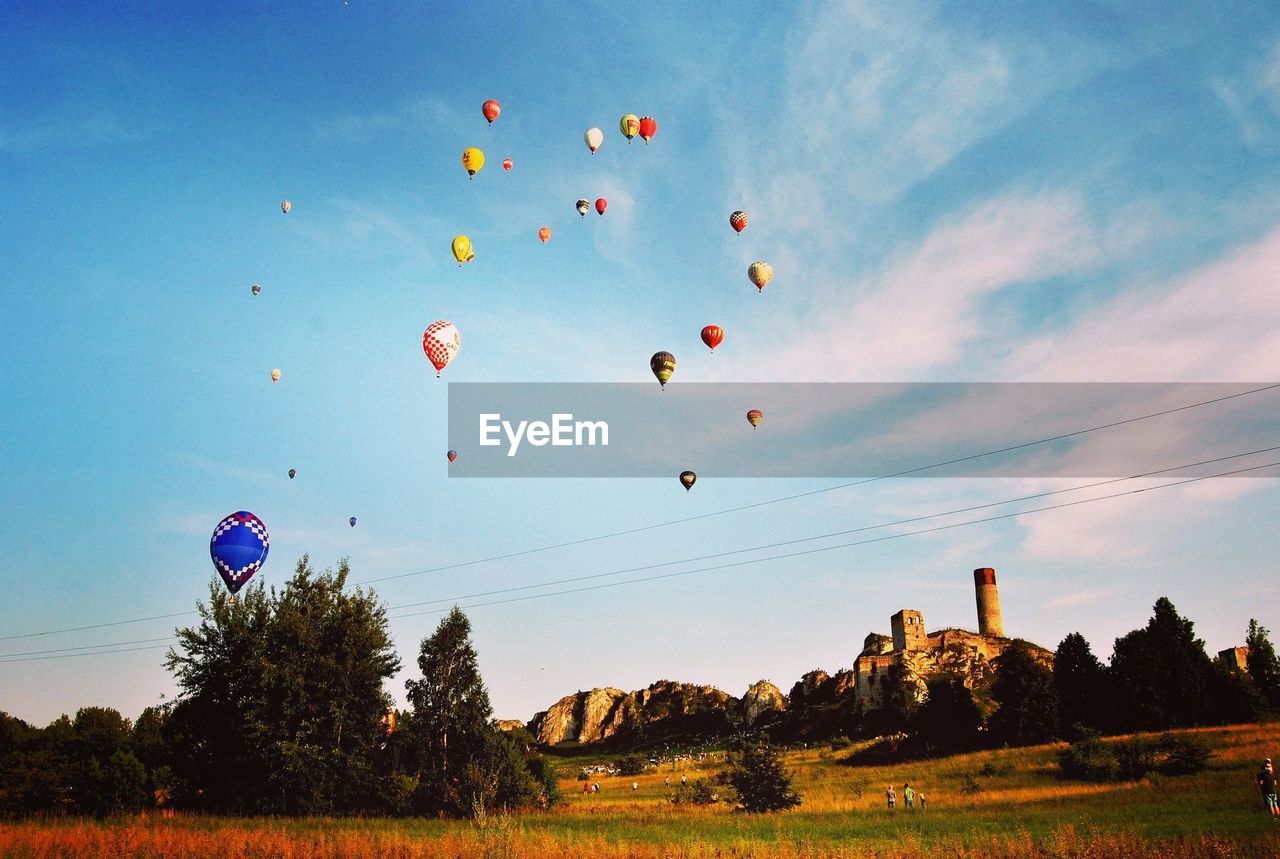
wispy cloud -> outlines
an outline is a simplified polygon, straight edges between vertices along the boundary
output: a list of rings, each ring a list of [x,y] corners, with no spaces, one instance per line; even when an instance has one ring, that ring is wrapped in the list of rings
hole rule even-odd
[[[1255,57],[1248,61],[1245,69],[1236,76],[1220,76],[1210,80],[1210,87],[1225,106],[1235,121],[1246,144],[1257,149],[1273,149],[1280,141],[1280,42],[1275,42],[1261,58]]]

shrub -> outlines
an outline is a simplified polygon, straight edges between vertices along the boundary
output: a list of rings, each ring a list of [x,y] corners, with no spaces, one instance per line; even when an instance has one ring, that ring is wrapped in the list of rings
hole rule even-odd
[[[1150,742],[1140,738],[1112,742],[1110,750],[1114,756],[1116,762],[1115,777],[1123,781],[1140,780],[1155,768],[1155,749]]]
[[[1197,774],[1205,769],[1211,753],[1207,747],[1197,740],[1190,738],[1179,738],[1171,734],[1165,734],[1160,739],[1157,745],[1159,760],[1156,766],[1157,771],[1163,775],[1174,776]]]
[[[713,787],[708,781],[700,778],[688,783],[679,785],[671,801],[675,804],[709,805],[718,802],[718,796]]]
[[[1090,734],[1058,753],[1058,765],[1063,775],[1069,778],[1091,781],[1108,781],[1115,778],[1116,764],[1115,759],[1110,750],[1096,734]]]
[[[967,773],[961,789],[962,793],[968,795],[974,795],[980,793],[983,789],[973,773]]]
[[[830,740],[830,747],[833,751],[837,751],[849,748],[852,746],[852,741],[847,736],[841,735],[837,735]]]
[[[616,764],[618,774],[625,776],[634,776],[643,773],[647,764],[646,760],[640,755],[628,755],[617,759]]]
[[[1139,780],[1154,772],[1164,776],[1190,775],[1203,771],[1212,753],[1201,743],[1192,739],[1166,734],[1156,743],[1140,738],[1132,738],[1105,744],[1097,735],[1089,736],[1059,753],[1059,766],[1064,776],[1091,781],[1122,781]]]
[[[738,753],[733,756],[729,779],[738,796],[741,808],[748,813],[756,813],[782,811],[800,804],[802,797],[791,789],[791,777],[782,764],[776,751],[766,743],[759,742],[747,745]]]

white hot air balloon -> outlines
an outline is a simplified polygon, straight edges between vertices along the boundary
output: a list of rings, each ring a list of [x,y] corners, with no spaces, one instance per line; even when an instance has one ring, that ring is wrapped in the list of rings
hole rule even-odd
[[[290,212],[292,205],[290,200],[286,199],[281,202],[281,207],[282,213],[287,214]]]
[[[589,149],[593,153],[600,147],[604,139],[604,133],[597,127],[592,127],[587,130],[584,135],[584,139]]]

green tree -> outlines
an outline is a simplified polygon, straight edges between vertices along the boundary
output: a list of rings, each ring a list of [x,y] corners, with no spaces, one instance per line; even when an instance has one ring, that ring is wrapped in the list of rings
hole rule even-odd
[[[1093,653],[1088,641],[1079,633],[1071,633],[1064,638],[1057,648],[1053,664],[1053,684],[1057,701],[1060,736],[1077,739],[1084,730],[1101,730],[1107,723],[1107,682],[1106,669]]]
[[[797,806],[801,803],[801,796],[791,788],[791,775],[784,767],[776,751],[768,743],[757,740],[744,743],[740,750],[731,754],[727,780],[734,789],[743,810],[749,813],[778,812]]]
[[[380,723],[387,707],[381,684],[400,668],[387,626],[385,610],[371,591],[343,592],[350,570],[344,560],[336,571],[314,572],[306,555],[280,591],[251,586],[232,601],[215,581],[208,606],[200,604],[201,625],[177,631],[180,645],[169,653],[168,664],[182,690],[166,726],[179,782],[186,787],[185,801],[215,810],[242,813],[326,814],[384,809],[375,759],[382,753],[385,739]]]
[[[913,721],[914,730],[925,747],[933,751],[960,751],[975,748],[978,740],[978,731],[982,721],[981,713],[971,691],[964,685],[963,678],[957,675],[941,675],[928,680],[926,684],[927,694]]]
[[[1112,689],[1123,690],[1123,695],[1114,695],[1120,728],[1127,730],[1152,730],[1200,724],[1216,720],[1211,695],[1214,686],[1214,668],[1201,640],[1195,638],[1193,622],[1179,615],[1169,599],[1162,596],[1155,604],[1152,617],[1145,628],[1131,632],[1116,640],[1109,670]]]
[[[1270,707],[1280,708],[1280,665],[1274,648],[1269,638],[1269,631],[1260,625],[1256,619],[1250,619],[1245,643],[1249,650],[1246,663],[1248,674],[1257,692]]]
[[[1014,745],[1027,745],[1046,742],[1056,737],[1058,722],[1057,699],[1051,670],[1037,657],[1029,644],[1021,639],[1015,639],[1005,649],[995,663],[996,675],[990,691],[998,707],[988,724],[995,741]]]

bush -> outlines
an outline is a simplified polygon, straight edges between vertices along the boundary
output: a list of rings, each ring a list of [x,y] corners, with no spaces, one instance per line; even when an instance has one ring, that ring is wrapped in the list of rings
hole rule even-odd
[[[841,735],[833,737],[830,741],[830,747],[832,751],[837,751],[849,748],[852,746],[852,742],[847,736]]]
[[[1155,768],[1155,748],[1150,742],[1140,738],[1133,738],[1112,743],[1110,749],[1116,761],[1115,778],[1124,781],[1133,781],[1141,779]]]
[[[1193,739],[1164,734],[1156,743],[1140,738],[1133,738],[1105,744],[1097,735],[1088,736],[1059,753],[1059,766],[1063,776],[1090,781],[1130,781],[1142,779],[1154,771],[1164,776],[1192,775],[1204,770],[1211,753],[1203,744]]]
[[[1160,739],[1157,745],[1159,760],[1156,766],[1157,771],[1163,775],[1171,776],[1194,775],[1204,770],[1211,755],[1209,749],[1197,740],[1190,738],[1179,738],[1171,734],[1165,734]]]
[[[618,759],[616,762],[617,771],[619,775],[628,776],[634,776],[643,773],[647,764],[646,760],[640,755],[628,755]]]
[[[791,776],[784,768],[775,750],[766,743],[760,742],[747,745],[740,752],[733,755],[729,779],[738,796],[741,808],[748,813],[756,813],[782,811],[800,804],[802,797],[791,789]]]
[[[982,792],[983,788],[973,773],[969,773],[965,775],[965,779],[961,789],[962,793],[968,795],[975,795]]]
[[[1102,740],[1095,734],[1090,734],[1058,753],[1058,765],[1063,775],[1069,778],[1091,781],[1109,781],[1115,778],[1116,765],[1115,758]]]
[[[675,804],[709,805],[718,802],[718,796],[711,784],[703,779],[697,779],[692,782],[679,785],[671,801]]]

